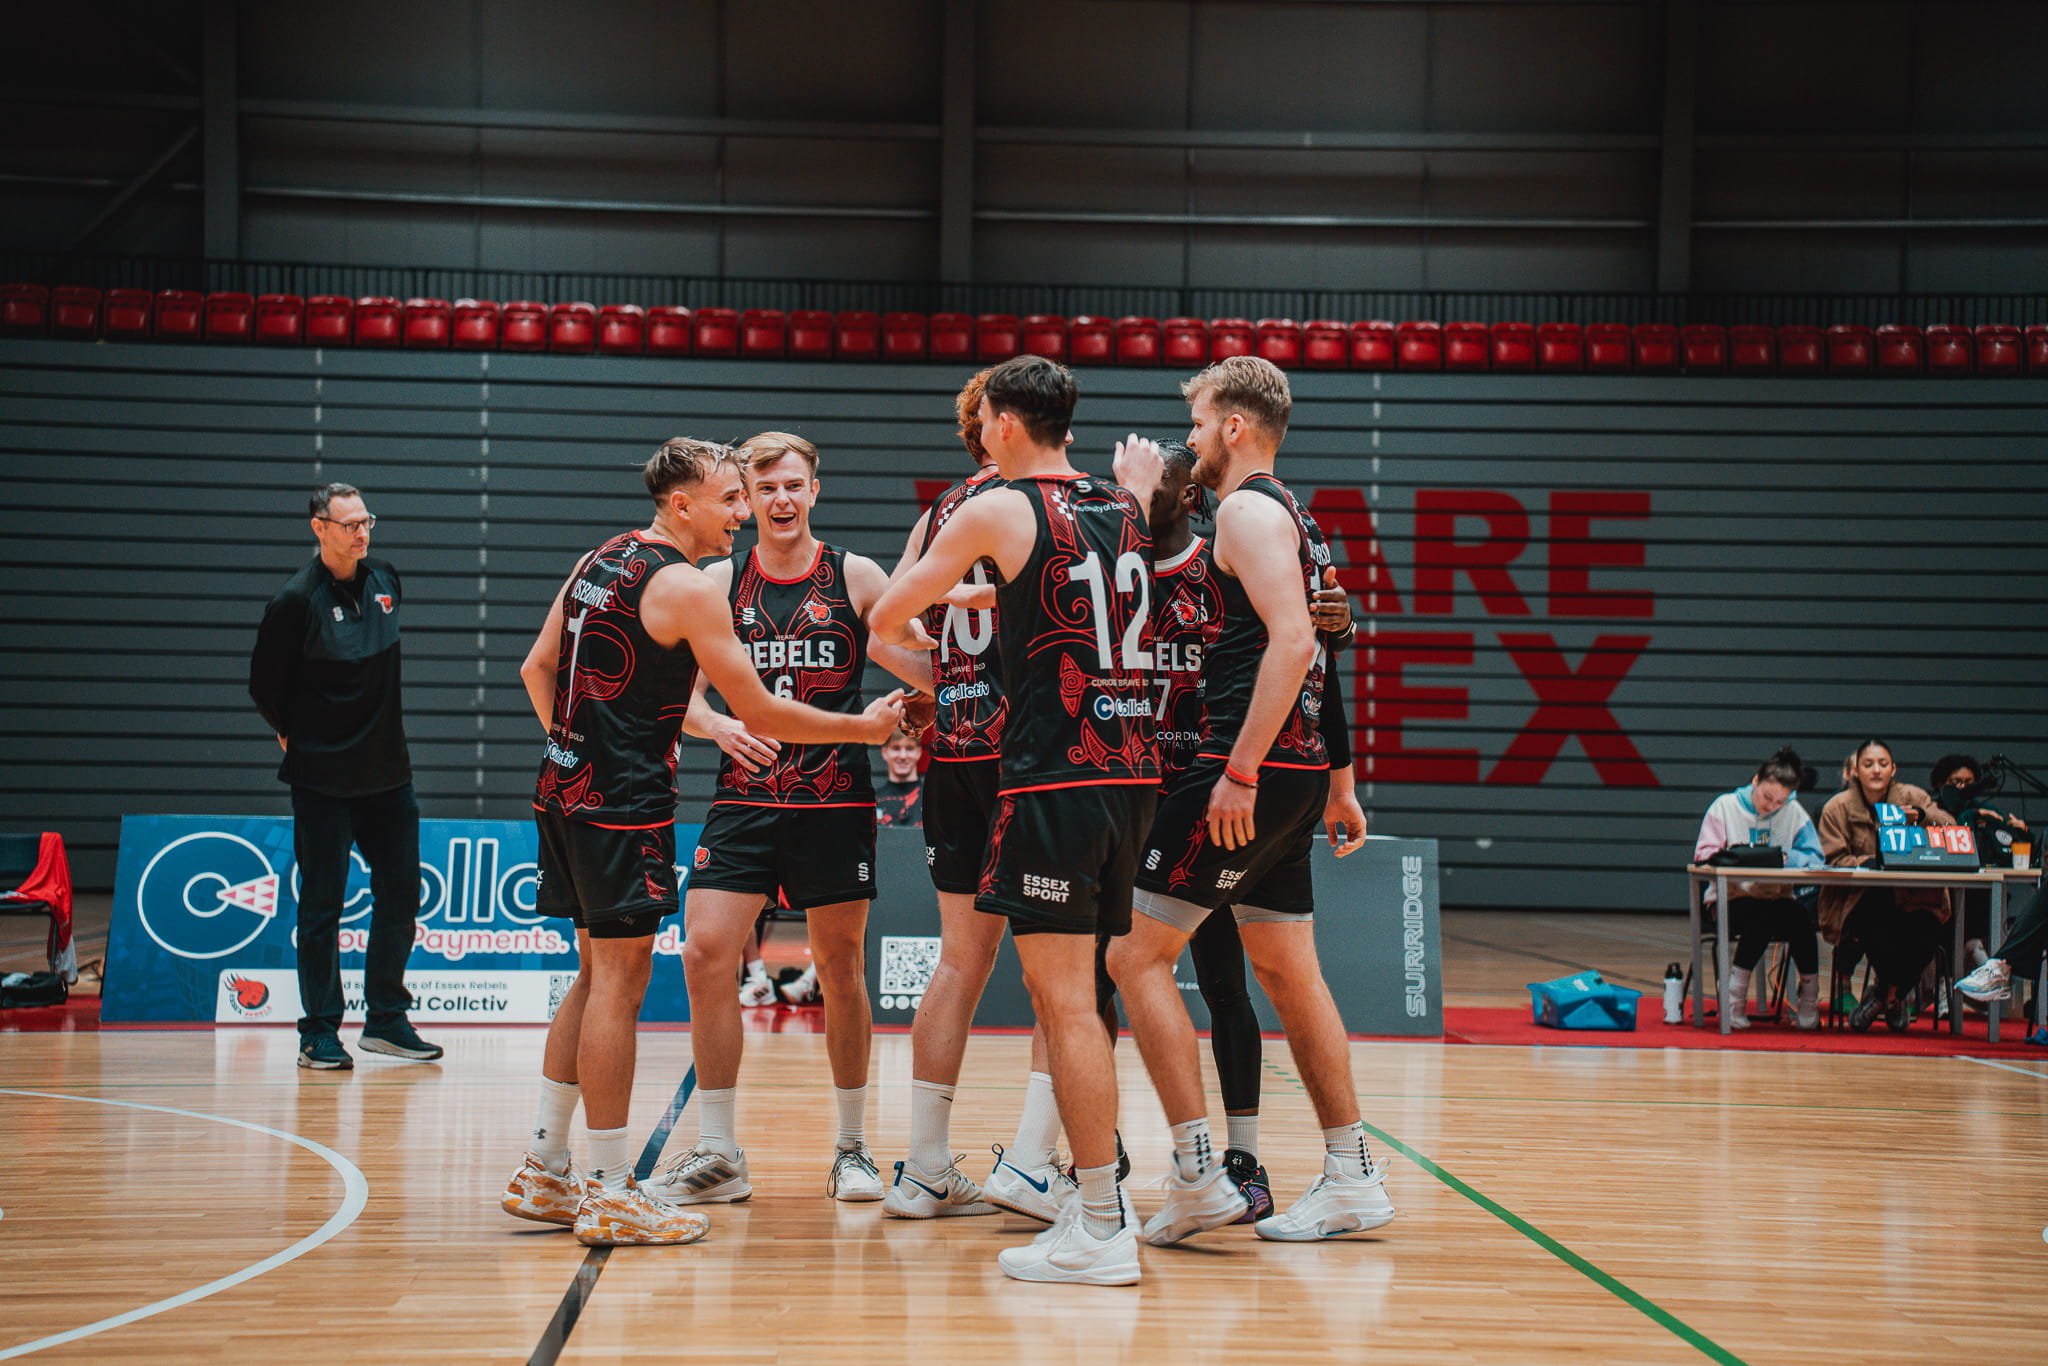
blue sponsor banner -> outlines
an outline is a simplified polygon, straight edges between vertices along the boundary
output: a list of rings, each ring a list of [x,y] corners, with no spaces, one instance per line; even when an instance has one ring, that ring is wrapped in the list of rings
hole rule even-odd
[[[289,817],[135,815],[123,818],[101,1017],[108,1022],[218,1022],[294,1023],[298,1014],[295,952],[298,878]],[[570,922],[535,915],[536,835],[531,821],[421,821],[421,909],[407,976],[416,1020],[541,1023],[549,1018],[578,969]],[[350,1018],[360,1018],[362,964],[371,911],[368,867],[353,850],[339,955]],[[681,916],[673,915],[661,924],[643,1020],[684,1022],[689,1015],[681,961]],[[701,825],[677,825],[683,882]]]

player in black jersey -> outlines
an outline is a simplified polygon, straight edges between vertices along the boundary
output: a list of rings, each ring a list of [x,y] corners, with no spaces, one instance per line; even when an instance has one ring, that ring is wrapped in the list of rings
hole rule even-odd
[[[1142,510],[1160,478],[1157,448],[1134,437],[1117,448],[1117,487],[1073,469],[1064,450],[1076,393],[1065,368],[1038,357],[1018,357],[995,368],[984,386],[982,439],[1008,483],[958,508],[915,566],[895,581],[869,618],[879,637],[912,645],[911,620],[986,557],[1000,575],[995,626],[1009,707],[999,763],[999,808],[976,908],[1008,919],[1050,1058],[1079,1184],[1079,1206],[1042,1242],[1000,1254],[1004,1273],[1026,1280],[1127,1284],[1139,1279],[1135,1232],[1116,1184],[1116,1092],[1110,1047],[1095,1011],[1094,937],[1127,929],[1138,837],[1150,814],[1157,778],[1150,690],[1150,540]],[[1225,1181],[1211,1227],[1243,1213],[1244,1202]]]
[[[884,1186],[864,1141],[871,1020],[864,965],[865,926],[875,883],[875,801],[869,753],[860,743],[780,745],[712,707],[701,678],[684,729],[717,742],[723,752],[717,791],[700,840],[687,893],[684,969],[689,990],[700,1124],[699,1139],[647,1183],[655,1193],[680,1204],[745,1200],[751,1192],[747,1163],[735,1135],[735,1094],[744,1036],[733,980],[764,898],[779,895],[790,908],[804,913],[824,1008],[826,1048],[835,1086],[837,1137],[825,1189],[840,1201],[880,1201]],[[737,448],[759,537],[750,551],[706,568],[708,582],[727,596],[732,624],[761,687],[833,712],[858,712],[870,640],[864,616],[887,582],[875,562],[817,540],[809,524],[818,489],[816,448],[798,435],[766,431]],[[931,672],[924,653],[883,647],[875,661],[928,690]]]
[[[689,1242],[703,1235],[707,1222],[634,1186],[627,1125],[638,1019],[658,921],[675,910],[674,824],[676,751],[695,673],[701,668],[754,733],[800,742],[877,744],[902,723],[901,694],[892,694],[855,713],[823,711],[767,692],[733,633],[726,598],[694,564],[703,555],[729,553],[733,531],[748,514],[740,477],[729,450],[709,443],[674,437],[647,462],[642,477],[657,507],[651,526],[610,539],[580,560],[554,601],[520,673],[548,738],[534,797],[539,840],[538,909],[575,925],[581,967],[550,1025],[533,1147],[502,1198],[508,1213],[573,1227],[586,1245]],[[570,1162],[566,1137],[580,1097],[592,1143],[588,1184]]]
[[[1323,694],[1323,652],[1306,604],[1329,561],[1320,531],[1271,471],[1292,407],[1285,375],[1267,361],[1239,356],[1213,365],[1183,386],[1194,416],[1188,442],[1198,455],[1197,479],[1221,495],[1213,547],[1225,620],[1207,656],[1209,733],[1192,766],[1171,791],[1148,842],[1132,933],[1111,947],[1110,962],[1141,1048],[1171,1054],[1154,1072],[1178,1079],[1195,1048],[1194,1033],[1172,978],[1172,963],[1204,917],[1226,907],[1237,920],[1243,945],[1279,1014],[1326,1139],[1325,1173],[1289,1211],[1257,1221],[1260,1237],[1303,1241],[1378,1227],[1394,1217],[1381,1176],[1364,1146],[1343,1023],[1323,981],[1315,951],[1309,854],[1315,826],[1330,810],[1327,750],[1318,726]],[[1200,1090],[1159,1086],[1169,1124],[1196,1123],[1207,1141]],[[1363,835],[1363,818],[1352,798],[1342,813],[1347,834]]]

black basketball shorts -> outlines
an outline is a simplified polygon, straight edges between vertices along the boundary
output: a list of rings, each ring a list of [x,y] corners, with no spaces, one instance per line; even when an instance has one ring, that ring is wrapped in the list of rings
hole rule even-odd
[[[1144,893],[1188,903],[1202,912],[1230,907],[1239,922],[1310,917],[1314,910],[1310,855],[1328,797],[1328,770],[1262,767],[1253,815],[1255,835],[1251,842],[1232,851],[1210,841],[1206,815],[1210,794],[1225,765],[1221,759],[1200,759],[1178,776],[1159,806],[1135,885]],[[1191,933],[1204,917],[1175,913],[1140,896],[1143,912]]]
[[[1132,889],[1141,846],[1157,801],[1156,788],[1149,783],[1064,787],[1004,794],[1000,799],[976,903],[978,911],[1006,916],[1014,935],[1043,933],[1119,935],[1129,931]]]
[[[615,829],[572,820],[552,811],[535,811],[538,842],[536,910],[540,915],[567,918],[595,939],[637,938],[655,935],[661,919],[679,909],[675,857],[675,836],[673,823],[646,829]]]
[[[876,816],[873,806],[757,806],[720,801],[712,806],[694,856],[688,888],[739,892],[773,898],[779,890],[789,909],[798,911],[850,901],[872,900],[875,895]]]
[[[989,833],[999,803],[996,795],[999,760],[991,758],[983,760],[933,761],[926,774],[924,788],[924,834],[927,860],[935,890],[943,893],[972,895],[978,891],[989,845]]]

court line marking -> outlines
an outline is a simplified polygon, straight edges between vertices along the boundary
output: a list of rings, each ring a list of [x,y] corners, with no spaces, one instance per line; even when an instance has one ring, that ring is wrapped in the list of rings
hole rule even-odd
[[[2048,1073],[2037,1072],[2000,1061],[1966,1055],[1955,1055],[1961,1060],[2013,1072],[2042,1080],[2048,1080]]]
[[[611,1255],[613,1247],[591,1247],[528,1360],[528,1366],[554,1366],[580,1318]],[[648,1178],[696,1084],[696,1070],[693,1062],[644,1146],[634,1170],[635,1182]]]
[[[217,1122],[285,1140],[319,1156],[339,1174],[344,1184],[344,1201],[319,1229],[284,1249],[221,1278],[145,1306],[9,1348],[0,1349],[0,1360],[15,1358],[53,1346],[66,1344],[198,1301],[252,1279],[312,1251],[349,1227],[366,1207],[369,1187],[365,1176],[351,1161],[324,1145],[299,1135],[245,1120],[168,1107],[103,1098],[0,1088],[0,1094],[61,1100],[138,1109]]]

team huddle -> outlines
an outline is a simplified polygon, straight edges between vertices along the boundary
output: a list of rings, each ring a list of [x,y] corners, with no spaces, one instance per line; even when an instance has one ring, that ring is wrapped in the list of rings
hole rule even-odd
[[[502,1201],[512,1215],[571,1226],[586,1245],[687,1243],[707,1233],[702,1205],[747,1200],[753,1191],[733,1120],[743,1035],[734,977],[765,896],[805,913],[822,993],[838,1123],[826,1193],[906,1220],[1015,1211],[1048,1225],[1031,1243],[999,1252],[1002,1271],[1019,1280],[1128,1285],[1141,1277],[1137,1250],[1242,1221],[1267,1240],[1310,1241],[1378,1228],[1395,1215],[1357,1111],[1347,1039],[1314,952],[1311,853],[1321,824],[1341,857],[1365,838],[1329,650],[1347,644],[1351,619],[1318,527],[1272,472],[1292,407],[1283,372],[1251,356],[1218,362],[1183,385],[1193,419],[1187,443],[1118,442],[1110,481],[1068,463],[1076,385],[1064,366],[1021,356],[976,375],[958,399],[962,438],[978,467],[921,516],[893,573],[812,535],[819,453],[800,437],[768,431],[736,447],[672,438],[644,466],[655,519],[586,554],[563,585],[521,671],[548,742],[536,785],[541,912],[574,921],[582,969],[549,1028],[533,1143]],[[874,795],[865,746],[932,725],[924,836],[941,918],[941,956],[913,1022],[911,1149],[885,1178],[864,1134],[870,1028],[862,949],[875,868]],[[675,771],[683,731],[718,744],[721,769],[682,907],[700,1128],[697,1140],[636,1183],[627,1126],[637,1019],[659,920],[676,910]],[[1007,927],[1037,1016],[1023,1116],[985,1182],[962,1173],[951,1147],[950,1112],[973,1016]],[[1247,960],[1278,1014],[1326,1141],[1324,1171],[1288,1209],[1277,1212],[1256,1147],[1260,1033],[1244,981]],[[1163,1205],[1142,1220],[1124,1190],[1113,1053],[1118,995],[1174,1139]],[[1190,946],[1210,1017],[1228,1130],[1221,1153],[1212,1143],[1193,1027],[1172,970]],[[906,685],[862,706],[860,684],[870,659]],[[580,1102],[590,1137],[586,1165],[571,1162],[568,1130]],[[732,557],[732,533],[751,513],[760,539],[744,557]],[[1192,535],[1189,516],[1214,495],[1214,536]]]

